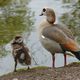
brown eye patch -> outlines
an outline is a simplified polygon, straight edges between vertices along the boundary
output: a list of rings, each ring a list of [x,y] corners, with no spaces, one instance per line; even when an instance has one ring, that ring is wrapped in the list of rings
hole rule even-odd
[[[47,9],[43,8],[43,12],[47,11],[45,10]]]

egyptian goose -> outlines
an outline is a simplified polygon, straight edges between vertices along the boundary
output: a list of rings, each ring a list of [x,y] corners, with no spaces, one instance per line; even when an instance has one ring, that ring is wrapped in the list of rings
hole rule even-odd
[[[76,58],[80,60],[80,53],[79,46],[75,40],[73,34],[72,33],[65,25],[55,24],[56,17],[55,16],[54,10],[49,8],[43,8],[42,12],[41,12],[40,16],[44,16],[42,15],[46,16],[45,20],[41,22],[39,29],[39,37],[41,42],[45,49],[46,49],[52,54],[53,64],[53,68],[55,65],[55,53],[63,53],[64,57],[64,67],[67,63],[66,62],[66,51],[68,51],[75,55]]]
[[[19,62],[19,63],[23,65],[24,64],[28,65],[28,69],[29,69],[29,65],[31,65],[31,58],[29,54],[29,50],[27,46],[26,48],[24,45],[23,38],[20,36],[16,36],[12,43],[11,42],[12,48],[12,52],[15,63],[14,72],[16,72],[17,63]]]

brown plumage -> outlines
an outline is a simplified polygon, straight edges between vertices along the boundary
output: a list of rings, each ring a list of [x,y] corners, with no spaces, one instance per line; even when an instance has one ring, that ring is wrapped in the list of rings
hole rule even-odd
[[[15,71],[16,71],[17,64],[18,62],[23,65],[23,64],[30,65],[31,65],[31,58],[29,54],[29,50],[28,47],[25,47],[21,36],[16,36],[11,45],[12,45],[12,53],[14,58],[15,64],[14,72]],[[28,68],[29,70],[29,65]]]
[[[46,17],[45,21],[41,21],[43,22],[40,24],[39,31],[40,40],[42,44],[44,47],[45,48],[50,52],[51,52],[53,59],[53,66],[54,68],[55,57],[55,53],[63,53],[64,54],[64,58],[65,60],[64,65],[66,65],[66,51],[70,51],[71,52],[80,60],[80,56],[79,47],[77,43],[74,39],[74,37],[71,31],[64,25],[57,24],[53,23],[55,22],[55,15],[53,14],[55,14],[53,10],[49,8],[43,8],[41,15],[42,17],[42,15],[46,16]]]

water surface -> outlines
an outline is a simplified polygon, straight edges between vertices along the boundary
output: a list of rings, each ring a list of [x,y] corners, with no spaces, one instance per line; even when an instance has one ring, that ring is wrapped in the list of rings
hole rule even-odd
[[[50,53],[43,48],[39,41],[38,37],[37,30],[39,26],[40,21],[43,19],[43,18],[39,16],[40,13],[43,7],[48,7],[53,8],[56,14],[57,21],[56,22],[57,24],[58,20],[58,19],[61,15],[63,13],[66,11],[69,11],[67,10],[62,8],[62,4],[63,5],[60,0],[32,0],[29,5],[29,6],[31,9],[31,10],[35,12],[35,18],[36,20],[34,26],[34,31],[32,31],[27,43],[26,39],[27,40],[26,36],[26,32],[24,36],[25,42],[30,49],[30,53],[32,53],[31,56],[32,54],[32,58],[34,58],[32,61],[32,65],[31,65],[32,67],[37,66],[47,66],[51,67],[52,65],[52,57]],[[12,56],[11,53],[5,57],[0,59],[0,75],[6,74],[7,73],[13,71],[14,67],[14,61]],[[56,55],[56,67],[64,66],[63,65],[64,62],[63,61],[64,58],[63,55]],[[70,63],[74,61],[76,61],[78,60],[72,57],[68,57],[67,59],[68,63]],[[7,50],[11,50],[10,44],[8,44],[6,48]],[[18,65],[18,68],[20,68],[24,66]],[[35,64],[35,60],[36,62],[38,64]]]

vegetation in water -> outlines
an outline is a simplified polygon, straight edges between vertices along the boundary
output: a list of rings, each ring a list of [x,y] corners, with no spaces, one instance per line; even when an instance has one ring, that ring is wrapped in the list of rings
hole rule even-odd
[[[62,22],[67,25],[69,26],[69,27],[72,31],[74,35],[74,37],[75,35],[77,39],[80,43],[80,0],[76,1],[76,0],[74,2],[70,2],[70,5],[68,5],[71,9],[72,10],[68,12],[63,14],[61,18],[60,17],[61,22]],[[63,0],[66,1],[68,0]],[[72,0],[70,0],[70,1],[71,1]]]
[[[33,19],[34,21],[34,12],[32,12],[30,8],[27,6],[30,1],[28,0],[0,0],[0,46],[3,46],[11,41],[14,37],[14,36],[24,33],[22,32],[26,32],[30,33],[31,29],[32,31],[32,26],[34,23]]]

